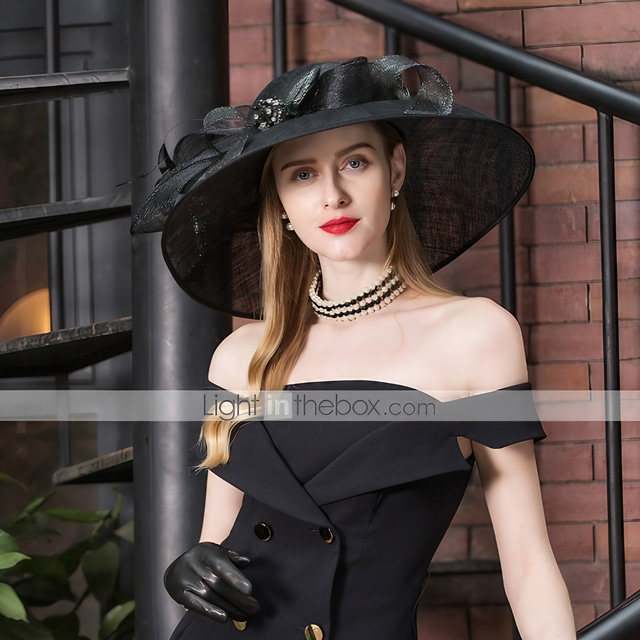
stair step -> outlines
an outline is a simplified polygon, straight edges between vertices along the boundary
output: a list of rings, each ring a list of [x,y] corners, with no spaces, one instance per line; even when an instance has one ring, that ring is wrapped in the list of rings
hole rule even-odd
[[[133,481],[133,446],[73,465],[59,469],[53,473],[52,481],[54,485],[129,482]]]
[[[130,195],[127,191],[111,195],[87,198],[73,201],[59,202],[9,209],[0,210],[0,241],[45,232],[49,232],[80,225],[88,224],[130,215]]]
[[[45,376],[77,370],[131,350],[132,346],[132,317],[127,317],[83,326],[63,329],[50,332],[11,339],[0,343],[0,378],[32,376]]]
[[[22,76],[0,77],[0,106],[23,104],[48,100],[67,98],[105,92],[109,92],[128,88],[129,82],[128,69],[67,72]]]

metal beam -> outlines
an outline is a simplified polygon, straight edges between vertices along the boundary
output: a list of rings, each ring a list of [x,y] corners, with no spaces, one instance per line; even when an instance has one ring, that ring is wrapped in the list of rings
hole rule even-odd
[[[60,99],[127,89],[129,84],[128,69],[114,69],[110,70],[67,72],[49,73],[40,75],[0,77],[0,106],[5,106]]]
[[[58,202],[8,209],[0,210],[0,241],[45,232],[55,231],[71,227],[123,217],[130,214],[130,193],[121,193],[114,195],[91,197],[79,200]]]
[[[158,151],[169,131],[178,123],[202,119],[210,109],[228,103],[228,2],[177,2],[173,0],[138,0],[130,3],[132,155],[132,175],[144,174],[156,164]],[[156,640],[168,637],[185,611],[167,595],[163,585],[164,570],[173,559],[198,541],[203,511],[205,474],[194,475],[191,469],[195,462],[195,448],[201,423],[166,422],[137,423],[134,435],[134,486],[136,545],[135,562],[136,640]],[[210,357],[218,342],[231,330],[231,318],[206,308],[187,296],[174,281],[162,258],[159,233],[137,235],[132,238],[133,301],[133,376],[135,389],[206,389]],[[133,182],[132,207],[134,212],[151,191],[157,174]]]
[[[395,0],[330,0],[336,4],[342,6],[439,47],[505,73],[513,77],[590,106],[604,113],[640,124],[640,96],[554,62],[542,58],[431,14],[414,6]]]

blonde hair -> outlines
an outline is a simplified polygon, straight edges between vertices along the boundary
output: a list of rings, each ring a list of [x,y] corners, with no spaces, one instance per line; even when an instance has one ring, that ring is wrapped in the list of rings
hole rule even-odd
[[[261,204],[258,226],[262,257],[263,318],[266,328],[248,367],[248,381],[251,392],[283,389],[302,350],[308,328],[316,319],[309,302],[308,291],[318,267],[318,257],[306,247],[294,233],[285,233],[281,217],[282,206],[277,193],[272,167],[274,147],[265,162],[260,186]],[[460,295],[435,282],[409,214],[402,191],[397,199],[387,230],[388,255],[385,266],[393,265],[400,279],[410,288],[422,293],[446,296]],[[232,431],[242,420],[241,415],[233,420],[221,420],[214,416],[203,422],[200,440],[206,448],[206,454],[198,469],[210,468],[228,463]],[[396,145],[403,142],[401,136],[393,126],[384,122],[373,122],[374,126],[384,140],[387,157],[390,158]]]

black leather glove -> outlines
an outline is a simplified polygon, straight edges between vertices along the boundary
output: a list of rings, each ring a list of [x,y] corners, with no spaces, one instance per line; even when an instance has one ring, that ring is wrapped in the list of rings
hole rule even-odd
[[[171,563],[164,574],[164,586],[172,598],[185,607],[219,622],[225,622],[229,617],[237,621],[245,621],[260,609],[258,602],[251,595],[252,585],[239,569],[246,567],[250,563],[248,558],[212,542],[201,542],[184,553]]]

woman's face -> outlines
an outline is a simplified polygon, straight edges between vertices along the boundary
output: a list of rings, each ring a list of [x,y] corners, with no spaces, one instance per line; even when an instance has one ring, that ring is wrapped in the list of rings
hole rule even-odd
[[[386,259],[386,229],[389,221],[391,198],[394,189],[400,189],[404,178],[406,161],[403,146],[398,143],[389,159],[381,133],[372,125],[365,122],[313,134],[283,143],[274,152],[272,165],[279,198],[294,230],[285,233],[296,233],[303,243],[318,255],[331,260]]]

